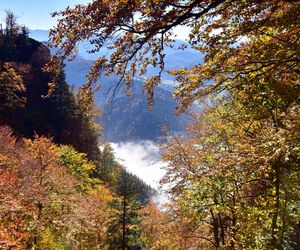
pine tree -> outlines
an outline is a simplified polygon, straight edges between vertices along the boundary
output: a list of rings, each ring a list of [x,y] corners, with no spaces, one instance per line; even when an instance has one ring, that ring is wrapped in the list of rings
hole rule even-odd
[[[116,211],[112,216],[112,222],[108,230],[108,233],[110,241],[110,249],[120,249],[124,250],[133,249],[143,249],[143,242],[141,238],[142,229],[141,231],[140,210],[142,205],[138,198],[135,184],[132,180],[132,175],[127,173],[126,169],[123,169],[120,174],[119,181],[116,188],[116,191],[119,196],[119,198],[114,199],[111,203],[111,207]]]

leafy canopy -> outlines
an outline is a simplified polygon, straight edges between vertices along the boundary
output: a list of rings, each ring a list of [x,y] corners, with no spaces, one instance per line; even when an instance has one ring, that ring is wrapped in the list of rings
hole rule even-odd
[[[172,33],[177,25],[185,25],[191,28],[189,43],[206,56],[203,64],[196,65],[190,69],[181,69],[170,73],[176,75],[180,85],[174,92],[175,96],[179,98],[182,108],[186,108],[192,101],[209,93],[237,86],[228,86],[231,79],[257,78],[264,73],[264,78],[273,79],[272,87],[276,90],[281,89],[276,82],[284,79],[288,80],[285,84],[288,89],[281,94],[285,95],[287,90],[295,90],[295,74],[299,69],[299,16],[300,9],[298,1],[290,1],[270,0],[266,1],[254,0],[208,0],[144,1],[119,0],[115,1],[95,0],[86,5],[78,5],[60,12],[56,12],[52,15],[60,17],[57,27],[51,31],[51,42],[60,49],[49,65],[53,64],[58,58],[72,57],[76,51],[76,44],[83,40],[88,40],[93,46],[90,52],[97,52],[106,45],[112,52],[97,59],[92,68],[89,77],[89,85],[100,76],[107,74],[117,74],[120,80],[117,87],[124,81],[127,90],[130,90],[134,77],[145,74],[149,65],[162,69],[159,74],[149,77],[144,86],[149,98],[154,97],[153,88],[161,81],[161,72],[164,68],[164,50],[166,46],[173,46]],[[299,94],[299,86],[296,89]]]

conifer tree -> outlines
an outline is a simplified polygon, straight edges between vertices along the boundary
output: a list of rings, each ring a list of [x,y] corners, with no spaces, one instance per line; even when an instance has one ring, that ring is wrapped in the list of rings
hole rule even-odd
[[[112,216],[112,222],[108,230],[110,241],[110,249],[119,249],[126,250],[133,249],[137,250],[139,249],[143,249],[143,242],[141,238],[142,230],[141,231],[140,209],[143,207],[137,195],[136,186],[133,180],[132,176],[127,173],[126,169],[122,169],[116,189],[116,193],[120,196],[111,202],[111,207],[116,211]]]

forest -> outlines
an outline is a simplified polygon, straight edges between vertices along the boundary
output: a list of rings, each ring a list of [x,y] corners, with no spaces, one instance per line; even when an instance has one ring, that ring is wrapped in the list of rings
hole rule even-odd
[[[207,250],[219,249],[300,250],[300,2],[296,0],[163,0],[159,1],[134,0],[93,0],[85,4],[79,4],[51,14],[58,20],[57,25],[50,30],[48,43],[42,43],[30,37],[28,28],[18,24],[16,14],[6,9],[5,27],[0,30],[0,249],[72,250],[95,249]],[[151,187],[119,162],[110,143],[100,138],[104,129],[100,122],[102,107],[96,106],[95,95],[102,90],[98,80],[113,76],[116,82],[111,82],[111,103],[119,92],[133,98],[135,88],[142,89],[149,110],[156,110],[158,90],[166,73],[173,77],[175,84],[171,95],[177,105],[172,112],[179,116],[190,114],[191,120],[185,133],[176,133],[161,126],[166,138],[159,144],[161,158],[165,163],[165,175],[159,182],[169,201],[159,205],[152,200],[158,191]],[[89,44],[89,54],[100,55],[91,63],[86,82],[74,89],[67,83],[65,69],[68,62],[76,59],[79,44],[83,41]],[[168,48],[180,50],[193,49],[202,59],[191,65],[168,70],[166,55]],[[176,29],[184,26],[190,31],[186,43],[178,44],[174,34]],[[121,116],[115,116],[111,124],[117,123]],[[133,108],[126,106],[124,116]],[[99,54],[104,47],[109,53]]]

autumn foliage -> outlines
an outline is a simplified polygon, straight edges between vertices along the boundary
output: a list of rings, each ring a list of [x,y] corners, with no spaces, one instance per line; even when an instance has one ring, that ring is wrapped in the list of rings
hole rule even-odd
[[[106,1],[96,0],[86,5],[79,5],[53,14],[60,17],[59,25],[51,31],[51,42],[60,48],[56,58],[71,57],[77,42],[87,38],[96,52],[108,43],[111,53],[96,60],[92,68],[88,84],[100,76],[108,74],[117,74],[125,89],[130,89],[135,77],[144,75],[149,67],[159,67],[159,73],[145,80],[144,87],[149,99],[153,99],[153,89],[161,80],[161,73],[164,69],[164,48],[173,44],[172,30],[180,25],[185,25],[191,28],[188,41],[190,46],[204,55],[203,63],[170,71],[178,83],[173,93],[178,102],[178,113],[182,112],[195,101],[200,102],[202,113],[195,116],[188,138],[173,136],[162,153],[164,158],[168,163],[167,172],[161,184],[167,184],[171,201],[167,211],[171,225],[175,223],[177,233],[183,236],[177,242],[186,239],[178,249],[223,249],[297,249],[299,234],[299,98],[300,94],[299,81],[299,54],[300,8],[299,1],[259,1],[255,0],[237,1],[216,0],[212,1]],[[74,27],[69,23],[81,23]]]
[[[88,154],[80,153],[70,146],[57,146],[48,138],[36,135],[33,139],[16,139],[8,127],[0,127],[0,243],[4,248],[75,249],[250,249],[269,250],[300,249],[300,225],[300,55],[300,2],[291,0],[182,0],[168,1],[95,0],[85,5],[78,5],[53,14],[59,18],[57,26],[50,33],[50,46],[57,46],[57,52],[43,69],[51,73],[50,93],[59,99],[68,96],[67,100],[73,100],[73,96],[61,85],[60,93],[55,91],[59,78],[63,77],[61,63],[66,59],[72,59],[76,54],[77,44],[83,40],[88,41],[92,47],[90,52],[98,52],[105,46],[111,51],[95,61],[88,76],[87,84],[79,90],[74,110],[79,119],[79,127],[89,127],[88,133],[81,132],[82,139],[92,138],[93,144],[86,140],[79,140],[76,149],[84,149],[90,145],[94,146]],[[186,136],[168,134],[168,142],[161,150],[163,159],[167,162],[166,174],[160,183],[167,189],[169,202],[161,211],[147,201],[142,205],[136,195],[129,196],[129,184],[122,168],[115,160],[110,146],[105,146],[102,155],[98,155],[97,129],[94,125],[95,109],[93,101],[96,80],[101,76],[114,75],[119,77],[115,89],[122,85],[129,94],[136,78],[145,75],[150,67],[158,68],[158,73],[145,79],[143,88],[151,102],[154,96],[153,89],[160,83],[165,64],[165,47],[173,47],[173,30],[180,25],[190,26],[189,40],[180,49],[190,46],[204,56],[203,62],[190,67],[184,67],[170,71],[178,83],[172,94],[178,102],[177,114],[183,111],[196,101],[201,109],[200,114],[193,114],[194,119]],[[0,72],[1,102],[0,111],[16,106],[23,107],[22,93],[27,89],[19,75],[22,64],[15,65],[7,62],[10,56],[9,52]],[[99,177],[114,185],[115,195],[102,185],[100,180],[94,177]],[[13,34],[15,29],[7,29],[8,34]],[[95,166],[88,157],[100,164]]]
[[[3,248],[26,249],[33,247],[40,249],[58,249],[63,246],[73,249],[78,249],[82,247],[90,249],[104,249],[100,246],[105,245],[105,227],[109,221],[108,214],[109,209],[106,204],[112,197],[111,193],[104,187],[99,184],[95,187],[90,186],[89,190],[82,194],[82,190],[77,187],[81,185],[89,185],[82,180],[86,175],[79,173],[73,174],[74,170],[65,165],[59,164],[59,152],[66,149],[61,149],[45,137],[37,137],[33,140],[22,140],[16,141],[8,127],[1,127],[0,134],[1,146],[0,150],[1,162],[0,180],[1,214],[1,243]],[[87,164],[84,158],[81,164]],[[82,157],[78,152],[78,157]]]

